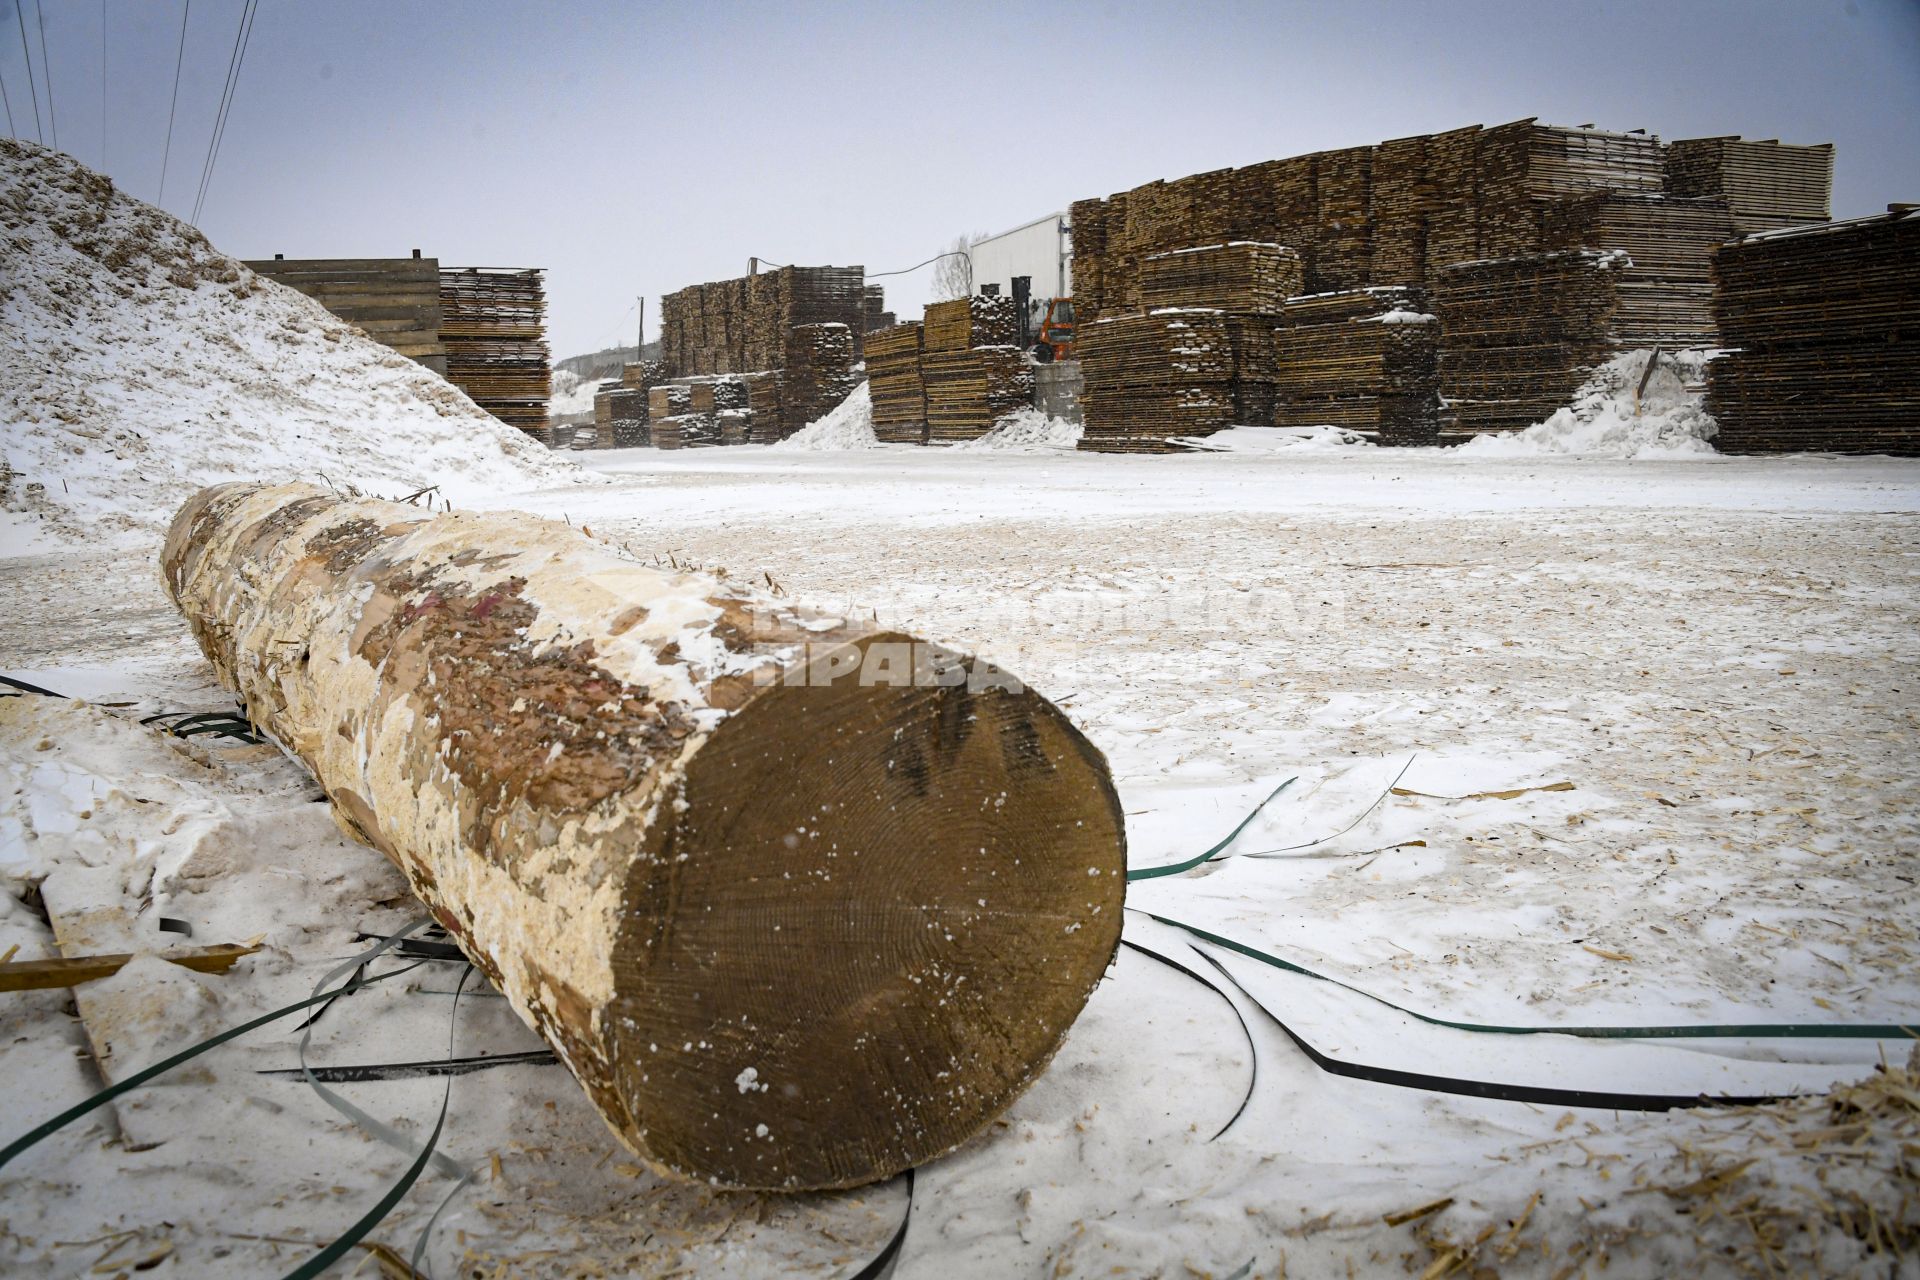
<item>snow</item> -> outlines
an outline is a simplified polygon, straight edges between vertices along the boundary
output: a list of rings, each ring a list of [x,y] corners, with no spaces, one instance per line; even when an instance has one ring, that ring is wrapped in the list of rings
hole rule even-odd
[[[839,405],[771,448],[783,451],[845,451],[877,448],[879,443],[873,429],[870,387],[864,380]]]
[[[1175,442],[1188,448],[1202,451],[1236,453],[1321,452],[1371,448],[1372,444],[1357,432],[1329,425],[1291,428],[1236,426],[1202,437],[1177,437]]]
[[[1075,448],[1084,430],[1082,425],[1060,418],[1052,417],[1037,409],[1023,408],[1001,418],[989,432],[982,436],[953,446],[955,450],[971,452],[1002,452],[1025,453],[1071,450]]]
[[[1257,945],[1423,1014],[1507,1024],[1916,1019],[1910,857],[1920,842],[1910,756],[1911,688],[1920,671],[1910,562],[1920,511],[1920,462],[1723,458],[1705,488],[1692,461],[1297,446],[1150,458],[949,449],[632,451],[598,456],[607,484],[529,489],[494,501],[572,520],[646,552],[772,574],[793,598],[827,601],[995,658],[1063,705],[1114,767],[1136,867],[1188,858],[1232,829],[1281,779],[1297,778],[1224,854],[1194,872],[1133,885],[1130,905]],[[1800,1147],[1748,1149],[1774,1122],[1702,1113],[1619,1115],[1425,1094],[1320,1073],[1237,992],[1256,1042],[1258,1079],[1245,1114],[1215,1142],[1254,1065],[1222,999],[1136,952],[1124,951],[1053,1064],[999,1126],[921,1173],[902,1274],[1233,1273],[1345,1274],[1431,1248],[1380,1215],[1451,1195],[1433,1238],[1502,1240],[1541,1190],[1506,1274],[1610,1240],[1610,1276],[1657,1276],[1748,1236],[1658,1192],[1703,1176],[1682,1147],[1746,1169],[1739,1195],[1813,1184]],[[134,950],[164,946],[158,915],[191,920],[197,944],[267,935],[266,950],[223,977],[124,971],[119,983],[203,1030],[303,997],[315,975],[410,916],[409,899],[385,859],[338,836],[301,770],[277,756],[233,761],[137,725],[142,714],[230,705],[154,586],[149,556],[109,547],[0,559],[14,611],[0,622],[0,670],[100,702],[0,701],[0,945],[48,955],[47,927],[15,895],[26,880],[125,912]],[[407,1162],[343,1122],[301,1084],[251,1073],[291,1065],[297,1034],[266,1030],[209,1058],[215,1086],[186,1079],[143,1092],[125,1122],[162,1145],[133,1152],[86,1123],[11,1166],[0,1270],[84,1274],[93,1261],[49,1244],[136,1229],[209,1277],[287,1270],[303,1250],[235,1236],[330,1237],[366,1208]],[[612,1270],[844,1274],[881,1247],[903,1208],[898,1186],[768,1204],[752,1234],[720,1233],[738,1199],[662,1183],[623,1160],[562,1070],[515,1065],[456,1080],[445,1149],[483,1174],[440,1219],[429,1254],[442,1274],[468,1249],[504,1260],[547,1247]],[[1355,994],[1214,951],[1238,981],[1322,1051],[1358,1062],[1529,1084],[1666,1091],[1819,1089],[1872,1072],[1876,1042],[1598,1043],[1475,1035],[1420,1023]],[[444,1054],[453,970],[435,965],[355,996],[316,1026],[315,1063],[411,1060]],[[94,1089],[77,1025],[52,996],[0,1004],[0,1073],[18,1116],[48,1116]],[[519,1053],[539,1043],[484,987],[461,1003],[460,1052]],[[382,1120],[430,1124],[439,1081],[340,1086]],[[450,1182],[434,1173],[375,1235],[405,1253]],[[1810,1237],[1801,1272],[1842,1275],[1865,1266],[1859,1241],[1831,1229]],[[1128,938],[1206,971],[1179,934],[1134,911]],[[170,1044],[149,1003],[132,1002],[130,1064]],[[1855,1190],[1895,1219],[1903,1183],[1862,1163]]]
[[[595,401],[602,379],[586,379],[569,369],[557,368],[552,372],[551,393],[548,408],[549,418],[593,414]]]
[[[432,485],[457,505],[524,485],[563,483],[578,470],[485,413],[441,377],[381,346],[301,295],[260,278],[172,216],[114,189],[109,181],[60,154],[11,138],[0,143],[0,327],[8,336],[0,351],[0,477],[0,507],[33,518],[41,537],[152,544],[185,498],[208,484],[235,478],[301,478],[398,496]],[[10,524],[1,529],[10,540],[25,532]]]
[[[1700,350],[1661,353],[1642,395],[1639,385],[1655,352],[1637,349],[1621,354],[1600,367],[1575,395],[1573,403],[1541,422],[1518,432],[1481,436],[1459,446],[1460,451],[1486,457],[1566,454],[1621,458],[1719,458],[1710,442],[1719,429],[1704,407],[1705,365],[1713,353]]]

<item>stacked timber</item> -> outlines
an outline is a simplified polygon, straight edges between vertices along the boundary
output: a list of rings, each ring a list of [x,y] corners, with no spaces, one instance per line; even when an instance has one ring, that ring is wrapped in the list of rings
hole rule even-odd
[[[503,422],[535,434],[545,429],[550,388],[550,358],[545,338],[543,271],[472,268],[440,271],[440,339],[446,350],[446,376],[481,407]]]
[[[618,379],[602,381],[595,394],[593,403],[594,423],[590,446],[580,444],[580,436],[587,433],[576,433],[574,447],[613,448],[614,431],[613,420],[613,396],[621,387]]]
[[[929,304],[925,309],[923,327],[923,349],[928,352],[960,352],[971,348],[1012,345],[1018,341],[1018,319],[1012,298],[1003,296],[974,295],[967,297]]]
[[[798,325],[788,331],[782,388],[784,420],[782,434],[789,435],[821,417],[844,401],[859,383],[855,370],[855,335],[850,325],[835,322]]]
[[[729,408],[716,411],[715,418],[717,422],[719,443],[726,446],[750,444],[750,430],[751,416],[750,411],[744,408]]]
[[[1833,144],[1793,145],[1771,140],[1743,140],[1735,136],[1677,140],[1669,145],[1667,155],[1667,190],[1676,197],[1723,197],[1729,204],[1735,231],[1749,233],[1829,220],[1834,152]]]
[[[926,437],[929,441],[960,442],[985,436],[1002,416],[1032,403],[1032,377],[1025,353],[1013,345],[994,345],[955,351],[925,351],[921,358],[926,410]]]
[[[1542,217],[1542,246],[1549,250],[1584,249],[1624,252],[1628,260],[1616,276],[1620,306],[1613,322],[1613,339],[1623,347],[1706,347],[1715,343],[1709,263],[1712,248],[1733,236],[1728,204],[1723,198],[1681,199],[1639,192],[1600,192],[1548,205]]]
[[[1105,266],[1108,248],[1108,202],[1097,198],[1075,201],[1069,207],[1069,229],[1073,253],[1072,274],[1075,312],[1081,323],[1089,323],[1101,314],[1106,300]]]
[[[659,449],[674,449],[717,446],[721,443],[719,422],[715,413],[688,413],[669,417],[652,419],[649,425],[652,446]]]
[[[686,415],[691,413],[691,389],[683,384],[667,383],[653,386],[647,391],[650,442],[654,448],[673,449],[686,447],[684,428]]]
[[[740,380],[746,395],[746,406],[749,412],[748,442],[756,444],[774,444],[785,437],[784,374],[777,370],[765,370],[742,375]]]
[[[669,372],[676,376],[723,374],[785,368],[789,332],[800,326],[828,323],[845,324],[853,335],[857,361],[868,312],[863,267],[787,267],[746,277],[691,286],[662,298],[662,355]]]
[[[894,313],[885,309],[884,286],[874,285],[865,285],[863,295],[863,333],[870,333],[878,330],[892,327],[896,322]]]
[[[650,445],[648,397],[646,391],[626,386],[610,393],[611,407],[611,448],[634,448]]]
[[[1273,334],[1278,394],[1276,426],[1307,427],[1328,424],[1363,433],[1387,445],[1427,445],[1437,442],[1439,429],[1439,318],[1425,312],[1418,291],[1401,287],[1377,287],[1290,299]]]
[[[922,323],[915,322],[879,330],[866,335],[866,359],[875,435],[881,442],[919,444],[927,442],[927,404],[922,372]]]
[[[1313,157],[1314,223],[1305,289],[1315,292],[1350,289],[1365,286],[1370,281],[1374,225],[1371,210],[1371,195],[1374,172],[1372,147],[1363,146],[1319,153]]]
[[[1174,437],[1206,436],[1231,424],[1236,409],[1232,390],[1236,358],[1227,319],[1220,311],[1164,309],[1153,313],[1111,316],[1076,329],[1076,347],[1085,384],[1082,399],[1085,427],[1079,448],[1104,452],[1171,452]]]
[[[1287,298],[1303,291],[1300,257],[1294,249],[1271,243],[1241,241],[1174,250],[1147,256],[1141,264],[1140,302],[1150,309],[1169,307],[1196,307],[1240,313],[1277,314]]]
[[[1440,356],[1441,391],[1455,415],[1453,430],[1470,434],[1520,429],[1542,420],[1567,402],[1596,366],[1615,354],[1615,321],[1619,308],[1619,277],[1628,264],[1625,254],[1575,251],[1457,264],[1441,269],[1434,299],[1444,335]]]
[[[342,259],[290,260],[283,258],[246,262],[247,267],[320,303],[336,316],[356,326],[372,338],[444,376],[448,372],[445,346],[441,339],[440,267],[437,259],[416,256],[398,259]]]
[[[1719,248],[1714,259],[1714,304],[1722,341],[1736,349],[1709,364],[1708,409],[1719,423],[1718,448],[1735,453],[1818,451],[1920,455],[1920,213],[1898,213],[1755,236]]]

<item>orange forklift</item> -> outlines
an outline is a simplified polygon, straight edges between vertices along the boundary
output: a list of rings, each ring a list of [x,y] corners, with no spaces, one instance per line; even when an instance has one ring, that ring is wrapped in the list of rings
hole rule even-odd
[[[1073,301],[1071,297],[1057,297],[1048,300],[1035,335],[1032,326],[1030,294],[1031,277],[1017,276],[1011,280],[1011,291],[1021,328],[1021,345],[1030,352],[1038,364],[1073,359],[1074,320]]]

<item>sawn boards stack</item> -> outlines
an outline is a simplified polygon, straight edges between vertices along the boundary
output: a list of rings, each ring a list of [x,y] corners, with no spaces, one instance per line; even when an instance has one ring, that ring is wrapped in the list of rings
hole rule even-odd
[[[537,269],[521,270],[472,268],[440,271],[440,338],[446,352],[446,377],[497,419],[535,434],[545,431],[550,390],[550,359],[545,337],[543,272]]]
[[[1232,388],[1236,364],[1227,316],[1218,310],[1171,310],[1116,316],[1077,327],[1076,347],[1085,381],[1082,403],[1085,427],[1079,448],[1104,452],[1169,452],[1174,437],[1206,436],[1230,424],[1236,410]]]
[[[872,332],[866,337],[866,357],[875,436],[884,443],[925,444],[927,437],[927,407],[922,371],[922,323],[914,322]]]
[[[1719,424],[1718,448],[1737,453],[1804,451],[1920,455],[1920,231],[1920,210],[1766,234],[1721,247],[1715,257],[1715,308],[1723,341],[1737,350],[1710,363],[1707,407]]]
[[[1772,140],[1748,141],[1734,136],[1678,140],[1669,145],[1667,155],[1668,192],[1678,197],[1724,197],[1728,202],[1736,232],[1748,233],[1826,221],[1830,216],[1830,196],[1834,157],[1833,144],[1791,145]]]
[[[1425,312],[1417,290],[1393,287],[1377,288],[1294,298],[1286,305],[1273,335],[1278,394],[1277,425],[1293,427],[1333,425],[1373,436],[1380,444],[1425,445],[1438,441],[1438,318]]]
[[[1216,309],[1228,312],[1278,314],[1286,299],[1303,291],[1303,278],[1299,254],[1292,249],[1277,244],[1256,242],[1230,242],[1151,254],[1141,262],[1140,297],[1144,308],[1187,307]]]

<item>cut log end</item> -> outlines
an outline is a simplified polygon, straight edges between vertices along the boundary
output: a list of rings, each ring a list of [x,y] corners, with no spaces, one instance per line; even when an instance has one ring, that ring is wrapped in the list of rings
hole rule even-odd
[[[962,1144],[1011,1103],[1051,1057],[1117,948],[1124,894],[1124,824],[1104,760],[1055,707],[992,668],[922,642],[762,598],[706,576],[633,564],[564,526],[513,516],[445,516],[293,486],[226,486],[202,493],[179,513],[163,557],[163,578],[209,658],[263,727],[316,772],[343,826],[394,859],[432,914],[560,1054],[616,1135],[660,1170],[721,1186],[775,1190],[841,1188],[888,1176]]]
[[[668,820],[650,832],[644,872],[628,880],[612,1016],[620,1090],[653,1160],[727,1185],[785,1189],[853,1186],[918,1164],[963,1142],[1006,1107],[1052,1055],[1118,946],[1124,891],[1123,819],[1100,757],[1053,706],[1029,690],[863,686],[849,678],[828,686],[769,688],[721,728],[686,770]]]

